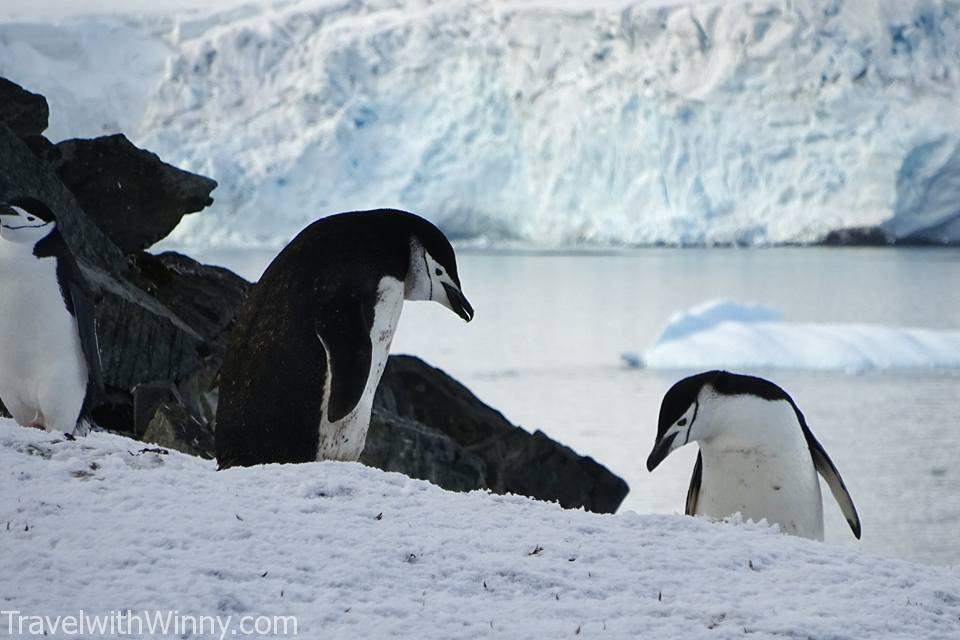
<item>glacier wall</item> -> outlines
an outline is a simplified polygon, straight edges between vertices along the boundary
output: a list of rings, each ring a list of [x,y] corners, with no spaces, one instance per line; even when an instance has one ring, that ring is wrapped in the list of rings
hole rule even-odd
[[[121,131],[171,161],[219,180],[212,211],[186,219],[174,239],[187,245],[277,245],[323,213],[394,205],[429,216],[455,237],[490,243],[595,244],[812,242],[843,226],[881,225],[895,237],[960,242],[960,2],[941,0],[682,2],[426,0],[261,0],[252,4],[141,15],[118,12],[39,23],[20,18],[0,24],[0,73],[50,98],[54,139]]]

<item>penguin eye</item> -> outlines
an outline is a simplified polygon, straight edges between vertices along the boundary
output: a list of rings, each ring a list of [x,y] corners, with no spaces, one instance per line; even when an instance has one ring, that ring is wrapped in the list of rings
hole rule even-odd
[[[443,270],[440,268],[436,268],[435,273],[438,276],[442,276],[443,274]]]
[[[678,427],[679,426],[686,426],[687,422],[687,418],[685,417],[681,419],[677,422]]]

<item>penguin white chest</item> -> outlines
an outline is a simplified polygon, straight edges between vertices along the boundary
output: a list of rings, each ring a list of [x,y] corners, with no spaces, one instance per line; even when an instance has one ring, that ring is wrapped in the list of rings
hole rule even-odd
[[[385,277],[379,282],[370,336],[371,344],[371,360],[369,374],[360,400],[355,408],[342,419],[332,423],[328,421],[326,408],[329,402],[330,384],[326,385],[325,394],[319,432],[318,460],[330,460],[357,461],[363,450],[370,421],[375,393],[386,365],[393,336],[398,324],[404,300],[404,282],[391,277]]]
[[[49,430],[73,431],[85,397],[88,375],[75,318],[67,309],[56,276],[56,260],[52,258],[37,259],[28,246],[0,243],[0,393],[0,397],[19,424],[43,426]]]
[[[770,403],[769,415],[756,412],[738,425],[736,429],[699,443],[703,461],[703,472],[696,514],[720,519],[739,512],[745,519],[757,521],[764,519],[771,524],[777,524],[783,532],[823,541],[823,506],[817,473],[804,435],[789,406],[784,409]]]

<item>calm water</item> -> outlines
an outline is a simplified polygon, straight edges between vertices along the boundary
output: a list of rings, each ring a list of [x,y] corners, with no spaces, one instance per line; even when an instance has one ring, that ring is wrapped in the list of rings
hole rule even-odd
[[[670,314],[716,296],[763,303],[783,311],[787,320],[873,323],[960,330],[960,250],[782,248],[778,249],[651,249],[612,254],[569,255],[462,253],[459,265],[464,289],[478,313],[469,326],[436,304],[407,304],[392,351],[416,354],[460,379],[485,400],[528,429],[539,428],[582,453],[591,455],[627,480],[632,489],[622,508],[642,512],[681,512],[695,453],[693,445],[677,452],[651,475],[643,467],[654,437],[660,400],[667,387],[687,372],[657,372],[625,369],[619,362],[619,353],[645,349]],[[935,564],[960,564],[960,440],[960,371],[926,371],[850,374],[791,371],[759,372],[781,384],[793,395],[845,479],[861,515],[864,537],[855,542],[827,490],[825,494],[828,542]],[[269,252],[210,252],[201,258],[230,267],[255,279],[272,256]]]

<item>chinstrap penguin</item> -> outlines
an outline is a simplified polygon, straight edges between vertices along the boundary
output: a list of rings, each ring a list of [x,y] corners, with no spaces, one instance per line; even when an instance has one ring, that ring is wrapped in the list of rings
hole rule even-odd
[[[789,395],[776,384],[761,378],[721,371],[710,371],[679,380],[665,395],[660,408],[657,439],[647,461],[647,470],[652,471],[674,450],[692,441],[698,442],[700,448],[686,499],[686,514],[721,518],[739,513],[746,519],[776,523],[783,532],[823,541],[823,506],[817,472],[825,479],[855,536],[861,537],[861,524],[851,497],[836,467],[808,427],[803,414]]]
[[[223,362],[215,431],[219,468],[277,462],[305,462],[326,459],[356,461],[362,453],[371,415],[374,395],[386,363],[404,300],[433,300],[470,322],[475,312],[461,291],[454,251],[444,234],[429,221],[410,213],[392,209],[339,214],[323,218],[306,227],[271,263],[241,309]]]
[[[0,203],[0,398],[18,424],[68,433],[85,433],[89,424],[89,411],[103,390],[100,355],[97,341],[94,303],[81,271],[58,229],[53,214],[45,204],[35,199],[23,197]]]

